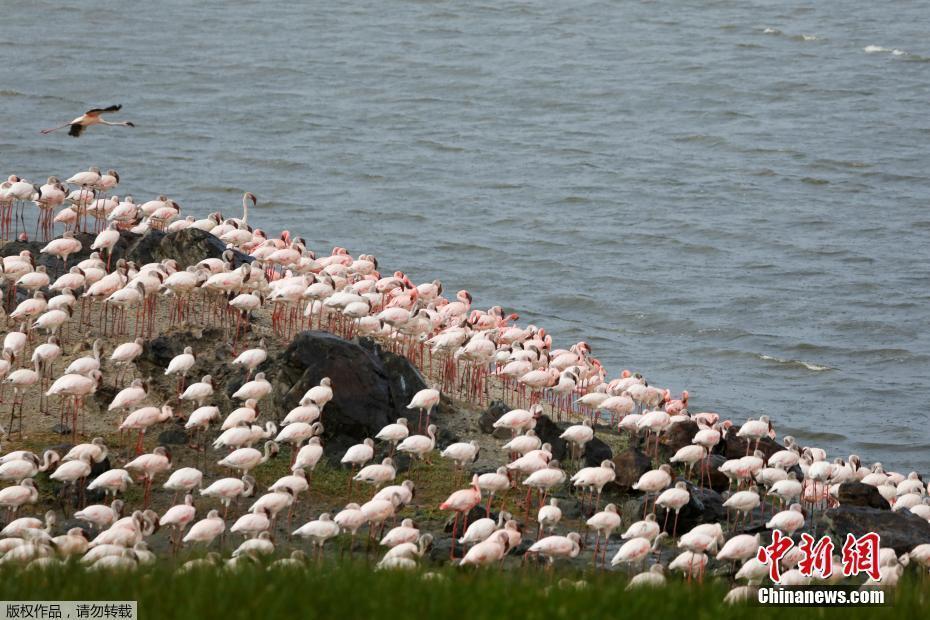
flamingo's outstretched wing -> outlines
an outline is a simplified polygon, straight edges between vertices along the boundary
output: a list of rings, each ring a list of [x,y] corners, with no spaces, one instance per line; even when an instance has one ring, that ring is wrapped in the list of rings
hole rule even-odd
[[[113,105],[106,108],[95,108],[87,111],[84,115],[91,116],[98,116],[103,113],[108,113],[115,112],[119,111],[122,107],[122,105]]]
[[[85,129],[85,126],[76,123],[70,125],[69,135],[73,137],[79,137]]]

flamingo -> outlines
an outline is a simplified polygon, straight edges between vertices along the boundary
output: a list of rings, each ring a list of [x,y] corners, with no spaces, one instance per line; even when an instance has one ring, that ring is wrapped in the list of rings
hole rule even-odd
[[[33,478],[40,472],[45,472],[54,464],[60,461],[59,455],[55,452],[51,450],[47,450],[43,455],[43,460],[41,460],[34,454],[29,454],[26,458],[14,459],[0,465],[0,480],[10,480],[19,482],[27,478]]]
[[[644,588],[656,588],[663,587],[666,583],[663,566],[660,564],[653,564],[648,571],[642,572],[634,576],[628,583],[625,589],[629,591]]]
[[[393,547],[401,544],[416,542],[419,538],[420,534],[420,530],[415,527],[412,519],[405,518],[399,526],[393,528],[384,535],[379,544],[382,546]]]
[[[775,514],[765,525],[766,528],[780,530],[784,532],[789,536],[799,529],[804,526],[805,520],[800,504],[795,503],[791,505],[789,509]]]
[[[474,475],[471,483],[471,487],[453,492],[446,500],[439,505],[439,510],[451,510],[455,512],[455,518],[453,522],[452,543],[450,550],[450,559],[454,558],[454,552],[457,529],[459,517],[463,519],[463,529],[467,528],[467,513],[476,506],[481,503],[481,490],[478,484],[478,475]]]
[[[395,451],[397,444],[405,439],[409,436],[409,431],[406,418],[398,418],[395,423],[389,424],[384,427],[375,435],[375,439],[391,443],[391,454]]]
[[[655,504],[663,507],[666,511],[665,523],[663,529],[667,528],[667,523],[669,510],[674,510],[675,516],[672,537],[675,538],[677,531],[677,524],[680,511],[690,500],[690,495],[687,485],[684,481],[678,481],[673,488],[667,489],[660,494],[656,500]]]
[[[492,565],[501,561],[504,557],[509,547],[509,537],[506,532],[498,531],[490,535],[487,539],[477,543],[466,552],[458,565],[462,566],[472,565],[479,566]]]
[[[271,520],[268,511],[263,509],[253,513],[247,513],[239,518],[230,529],[230,533],[240,533],[247,538],[254,538],[263,533],[268,532],[271,526]]]
[[[597,496],[595,510],[599,509],[599,503],[601,495],[605,486],[616,479],[615,463],[609,459],[605,459],[601,463],[599,467],[589,467],[581,469],[572,476],[570,480],[575,487],[586,488],[590,489],[592,493],[596,490]]]
[[[157,446],[151,453],[140,455],[125,465],[126,470],[137,470],[142,474],[144,483],[144,493],[143,504],[146,508],[149,502],[151,485],[155,476],[161,473],[168,471],[172,465],[166,449],[161,446]]]
[[[322,411],[324,407],[333,397],[333,392],[330,378],[324,377],[320,382],[320,384],[309,389],[301,399],[300,405],[314,404]]]
[[[617,566],[623,564],[633,564],[641,561],[645,562],[646,557],[657,550],[659,544],[662,539],[667,536],[667,533],[661,532],[653,540],[643,537],[633,537],[628,539],[618,550],[611,561],[611,566]]]
[[[38,491],[32,478],[26,478],[17,485],[11,486],[0,490],[0,506],[8,509],[11,516],[22,506],[36,503],[38,499]]]
[[[134,123],[128,121],[110,122],[105,120],[100,116],[104,114],[117,112],[123,108],[121,104],[109,106],[105,108],[94,108],[87,111],[82,115],[65,124],[53,128],[42,130],[41,134],[48,134],[69,126],[69,135],[73,137],[79,137],[86,128],[99,124],[113,126],[118,126],[135,127]]]
[[[559,437],[571,443],[572,455],[572,461],[580,457],[584,452],[585,445],[591,441],[594,437],[594,431],[591,420],[585,419],[582,424],[568,427]]]
[[[440,400],[440,394],[439,390],[432,388],[427,388],[419,391],[414,395],[406,409],[415,409],[419,410],[418,430],[423,428],[423,414],[426,413],[426,427],[431,426],[429,421],[433,408],[439,404]]]
[[[98,476],[88,485],[87,490],[103,489],[106,495],[113,494],[115,499],[116,493],[125,492],[128,485],[132,483],[132,479],[128,472],[124,469],[111,469]]]
[[[225,519],[228,512],[229,507],[233,500],[241,496],[249,497],[253,492],[255,487],[255,479],[248,475],[243,475],[241,479],[233,478],[224,478],[214,482],[206,488],[199,491],[202,496],[218,498],[224,506],[225,510],[223,518]]]
[[[168,421],[174,416],[172,407],[166,404],[160,408],[151,406],[138,409],[129,414],[119,426],[119,430],[139,430],[138,439],[136,445],[136,453],[141,454],[143,447],[143,440],[147,429],[156,424]]]
[[[362,468],[354,478],[355,481],[364,482],[374,485],[376,489],[387,482],[393,481],[396,475],[396,470],[391,457],[385,457],[381,464],[368,465]]]
[[[273,441],[267,441],[264,446],[264,454],[255,449],[250,447],[237,449],[228,455],[223,459],[217,462],[218,465],[231,468],[241,472],[244,475],[259,465],[268,461],[272,456],[277,454],[279,450],[278,445]]]
[[[258,348],[248,349],[240,353],[232,362],[232,364],[245,367],[248,372],[246,381],[250,378],[252,373],[256,368],[267,360],[268,356],[263,339]]]
[[[178,381],[177,392],[179,396],[182,392],[187,374],[193,367],[196,362],[192,347],[186,346],[181,354],[172,358],[164,373],[166,376],[174,374],[178,375]]]
[[[318,559],[322,558],[323,547],[326,541],[338,535],[340,531],[340,526],[334,521],[329,513],[323,513],[317,520],[308,522],[293,532],[292,535],[310,539],[312,546],[317,548]]]
[[[194,383],[188,386],[178,399],[193,401],[199,407],[204,406],[205,401],[213,395],[214,389],[213,379],[211,375],[204,375],[200,382]]]
[[[163,488],[175,492],[175,501],[179,492],[190,493],[196,488],[200,488],[203,480],[203,473],[198,469],[191,467],[185,467],[176,470],[169,476],[168,480],[164,483]]]
[[[179,547],[182,541],[182,535],[188,524],[192,522],[196,514],[196,510],[193,504],[193,496],[190,494],[186,494],[183,504],[173,506],[166,511],[159,521],[159,526],[164,527],[171,527],[176,533],[176,537],[170,536],[171,541],[175,548]]]
[[[15,430],[13,425],[14,419],[19,418],[20,422],[19,426],[20,434],[22,434],[22,421],[24,416],[22,411],[24,396],[25,392],[39,381],[39,373],[35,370],[23,368],[10,372],[3,381],[3,383],[12,385],[14,390],[14,396],[10,411],[9,432],[12,434]],[[19,416],[16,415],[17,405],[19,408]],[[34,366],[39,367],[38,361]]]
[[[351,446],[346,452],[339,463],[350,465],[353,472],[358,468],[363,466],[374,457],[374,440],[366,437],[362,443]],[[351,490],[354,477],[349,478],[349,489]]]
[[[77,431],[77,424],[79,412],[83,410],[83,400],[89,395],[96,392],[102,380],[102,375],[99,370],[92,370],[89,376],[78,374],[68,373],[57,379],[46,392],[46,396],[58,395],[64,398],[71,398],[73,403],[72,424],[72,438],[76,437]],[[62,409],[62,422],[67,413]]]
[[[427,428],[426,435],[411,435],[404,439],[397,447],[397,452],[405,452],[414,456],[419,460],[426,460],[427,464],[430,464],[429,456],[435,447],[437,426],[431,423]]]
[[[209,546],[216,538],[224,533],[226,528],[224,519],[220,518],[218,510],[213,509],[208,512],[207,517],[194,524],[183,538],[181,542],[188,543],[205,543],[205,546]]]
[[[99,504],[88,506],[74,513],[75,520],[83,521],[94,527],[101,529],[108,527],[118,520],[121,512],[124,506],[123,500],[116,499],[109,506]]]
[[[120,366],[121,370],[117,374],[116,383],[119,384],[120,375],[129,367],[133,365],[136,359],[142,354],[144,346],[144,339],[140,337],[135,339],[133,342],[122,343],[114,349],[110,357],[111,361]]]
[[[497,493],[504,492],[510,489],[511,483],[507,468],[502,466],[498,468],[495,472],[487,473],[479,475],[478,481],[478,485],[482,492],[488,494],[488,499],[486,507],[486,516],[490,516],[490,508],[494,497]]]
[[[572,532],[565,536],[551,535],[534,543],[526,553],[546,556],[551,567],[554,563],[555,558],[560,557],[574,558],[578,556],[580,549],[581,536],[576,532]]]
[[[75,460],[70,460],[63,463],[50,475],[50,479],[56,480],[65,484],[76,484],[81,481],[80,489],[83,492],[83,482],[91,473],[90,456],[85,454],[82,458]],[[83,494],[81,492],[81,501],[83,504]]]
[[[596,536],[595,546],[593,554],[596,563],[599,547],[603,552],[603,557],[602,562],[606,562],[606,552],[609,544],[609,540],[614,530],[620,527],[621,523],[621,518],[616,505],[612,503],[605,505],[604,510],[595,514],[586,521],[587,528],[595,530]],[[599,546],[603,535],[603,547]]]
[[[350,541],[349,550],[351,554],[353,550],[355,538],[358,530],[367,522],[367,518],[357,503],[350,503],[334,517],[334,522],[344,531],[350,533]]]

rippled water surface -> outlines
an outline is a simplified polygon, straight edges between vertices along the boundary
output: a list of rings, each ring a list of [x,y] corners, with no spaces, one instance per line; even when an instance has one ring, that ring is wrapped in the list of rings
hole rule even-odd
[[[689,388],[696,406],[741,419],[764,412],[774,416],[779,429],[843,455],[854,452],[899,468],[930,471],[928,293],[930,90],[930,3],[706,1],[653,2],[285,1],[52,2],[36,0],[2,12],[0,50],[5,69],[0,90],[0,172],[40,179],[49,174],[67,175],[93,164],[120,170],[123,190],[143,199],[165,191],[193,213],[236,212],[242,189],[252,190],[262,200],[255,219],[265,228],[298,231],[324,253],[336,244],[378,255],[386,268],[405,268],[416,281],[440,277],[450,291],[468,287],[483,307],[497,303],[551,329],[559,345],[587,339],[612,373],[631,367],[674,389]],[[37,134],[92,105],[122,103],[138,129],[93,129],[79,139]]]

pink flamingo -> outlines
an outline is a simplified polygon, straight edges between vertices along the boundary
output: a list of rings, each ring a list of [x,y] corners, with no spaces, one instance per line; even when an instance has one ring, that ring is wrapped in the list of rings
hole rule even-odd
[[[453,523],[452,541],[450,552],[450,559],[454,558],[454,553],[459,517],[461,516],[463,520],[462,530],[467,529],[467,513],[481,503],[482,496],[480,488],[478,484],[478,475],[474,475],[472,479],[471,487],[453,492],[446,500],[439,505],[440,510],[451,510],[456,513]]]

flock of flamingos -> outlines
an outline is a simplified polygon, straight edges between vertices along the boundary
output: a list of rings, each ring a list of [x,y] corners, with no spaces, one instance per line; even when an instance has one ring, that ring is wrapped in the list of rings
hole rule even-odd
[[[517,325],[498,305],[482,312],[465,290],[448,299],[439,280],[416,285],[402,272],[381,275],[373,255],[352,256],[342,247],[323,257],[314,254],[300,237],[269,235],[250,224],[247,210],[258,202],[250,192],[243,197],[241,218],[181,216],[179,204],[163,196],[141,203],[114,195],[121,181],[117,172],[90,168],[63,181],[51,176],[42,186],[13,175],[0,186],[0,212],[3,239],[37,237],[46,242],[41,252],[60,262],[60,268],[46,270],[28,250],[2,258],[4,333],[0,375],[4,388],[13,390],[5,433],[13,441],[38,411],[49,413],[54,403],[76,439],[68,452],[0,451],[0,506],[6,518],[0,536],[0,563],[42,568],[73,562],[92,570],[140,570],[157,559],[145,542],[158,527],[170,530],[171,550],[219,548],[218,539],[245,537],[229,558],[215,551],[179,565],[184,571],[199,566],[230,569],[244,562],[299,566],[322,560],[327,541],[368,528],[369,543],[385,548],[378,569],[413,569],[421,563],[434,538],[403,515],[416,490],[413,480],[398,480],[393,457],[404,452],[426,468],[437,458],[448,459],[463,471],[477,459],[477,443],[461,441],[437,452],[434,410],[442,393],[480,400],[496,389],[518,406],[494,422],[513,436],[501,446],[499,469],[474,475],[468,487],[454,492],[438,507],[455,515],[451,553],[461,546],[455,564],[497,567],[529,535],[534,542],[524,554],[555,562],[589,552],[594,566],[606,565],[609,540],[618,532],[622,541],[609,562],[632,573],[627,587],[662,586],[673,572],[699,580],[711,561],[736,570],[729,600],[742,600],[768,576],[768,567],[757,559],[760,537],[740,532],[739,521],[761,505],[773,508],[766,526],[790,534],[802,531],[812,510],[835,503],[835,486],[854,479],[873,486],[895,507],[930,520],[930,501],[920,477],[860,465],[858,457],[828,459],[824,450],[783,438],[786,448],[766,458],[758,449],[718,467],[733,483],[725,505],[735,517],[730,524],[708,523],[678,533],[677,514],[690,500],[688,479],[703,484],[709,454],[732,425],[749,445],[775,433],[766,416],[736,426],[712,412],[691,413],[686,391],[678,399],[627,370],[612,380],[584,341],[558,350],[544,328]],[[149,404],[144,381],[132,378],[135,362],[156,326],[158,313],[192,323],[223,318],[236,342],[258,312],[271,317],[269,337],[288,341],[293,331],[313,326],[348,337],[367,336],[404,353],[437,383],[412,398],[410,419],[399,419],[345,452],[340,461],[357,471],[352,482],[375,490],[367,503],[349,503],[337,514],[323,513],[284,536],[275,535],[276,520],[309,492],[311,474],[322,457],[326,407],[338,386],[323,378],[276,427],[260,422],[260,408],[273,386],[257,368],[269,357],[264,346],[243,350],[229,362],[247,368],[248,379],[233,396],[242,406],[228,413],[211,404],[214,379],[187,377],[196,362],[192,348],[171,360],[164,373],[177,378],[180,407]],[[699,427],[690,444],[640,478],[633,488],[653,499],[651,508],[626,525],[616,504],[601,505],[601,490],[615,478],[614,462],[566,470],[532,429],[545,411],[572,420],[562,436],[579,456],[600,424],[646,439],[646,449],[673,425],[692,419]],[[122,231],[181,230],[190,227],[211,233],[234,251],[184,268],[172,259],[141,265],[110,258]],[[196,466],[179,467],[162,446],[143,454],[143,435],[176,418],[205,442],[212,438],[217,463],[229,476],[209,481]],[[105,414],[111,437],[137,434],[136,457],[91,477],[94,465],[115,454],[101,436],[79,444],[84,402],[105,382],[121,387]],[[90,321],[106,336],[126,340],[105,357],[98,344],[67,362],[62,346],[68,336],[85,332]],[[41,471],[64,489],[74,513],[29,515],[40,497],[35,478]],[[890,549],[881,550],[882,586],[893,586],[908,562],[930,569],[930,543],[899,557]],[[575,487],[590,516],[568,532],[558,501],[547,496],[565,486]],[[259,489],[252,474],[284,446],[289,446],[292,471],[267,488]],[[493,500],[515,487],[527,490],[525,519],[490,511]],[[798,554],[783,557],[785,585],[811,582],[797,570]],[[160,515],[149,508],[152,492],[181,499]],[[88,259],[71,259],[83,250],[77,230],[96,232]],[[142,500],[134,506],[123,496],[130,484],[144,484]],[[103,490],[108,503],[84,505],[86,491]],[[656,553],[662,545],[678,548],[678,556],[663,564]],[[675,513],[672,523],[656,518],[656,506]],[[62,521],[80,521],[84,526],[56,532]],[[245,512],[238,510],[239,498],[257,495]],[[35,227],[27,231],[25,212],[38,213]],[[203,500],[223,507],[199,514]],[[538,492],[538,508],[530,509],[530,493]],[[235,267],[238,252],[253,258]]]

